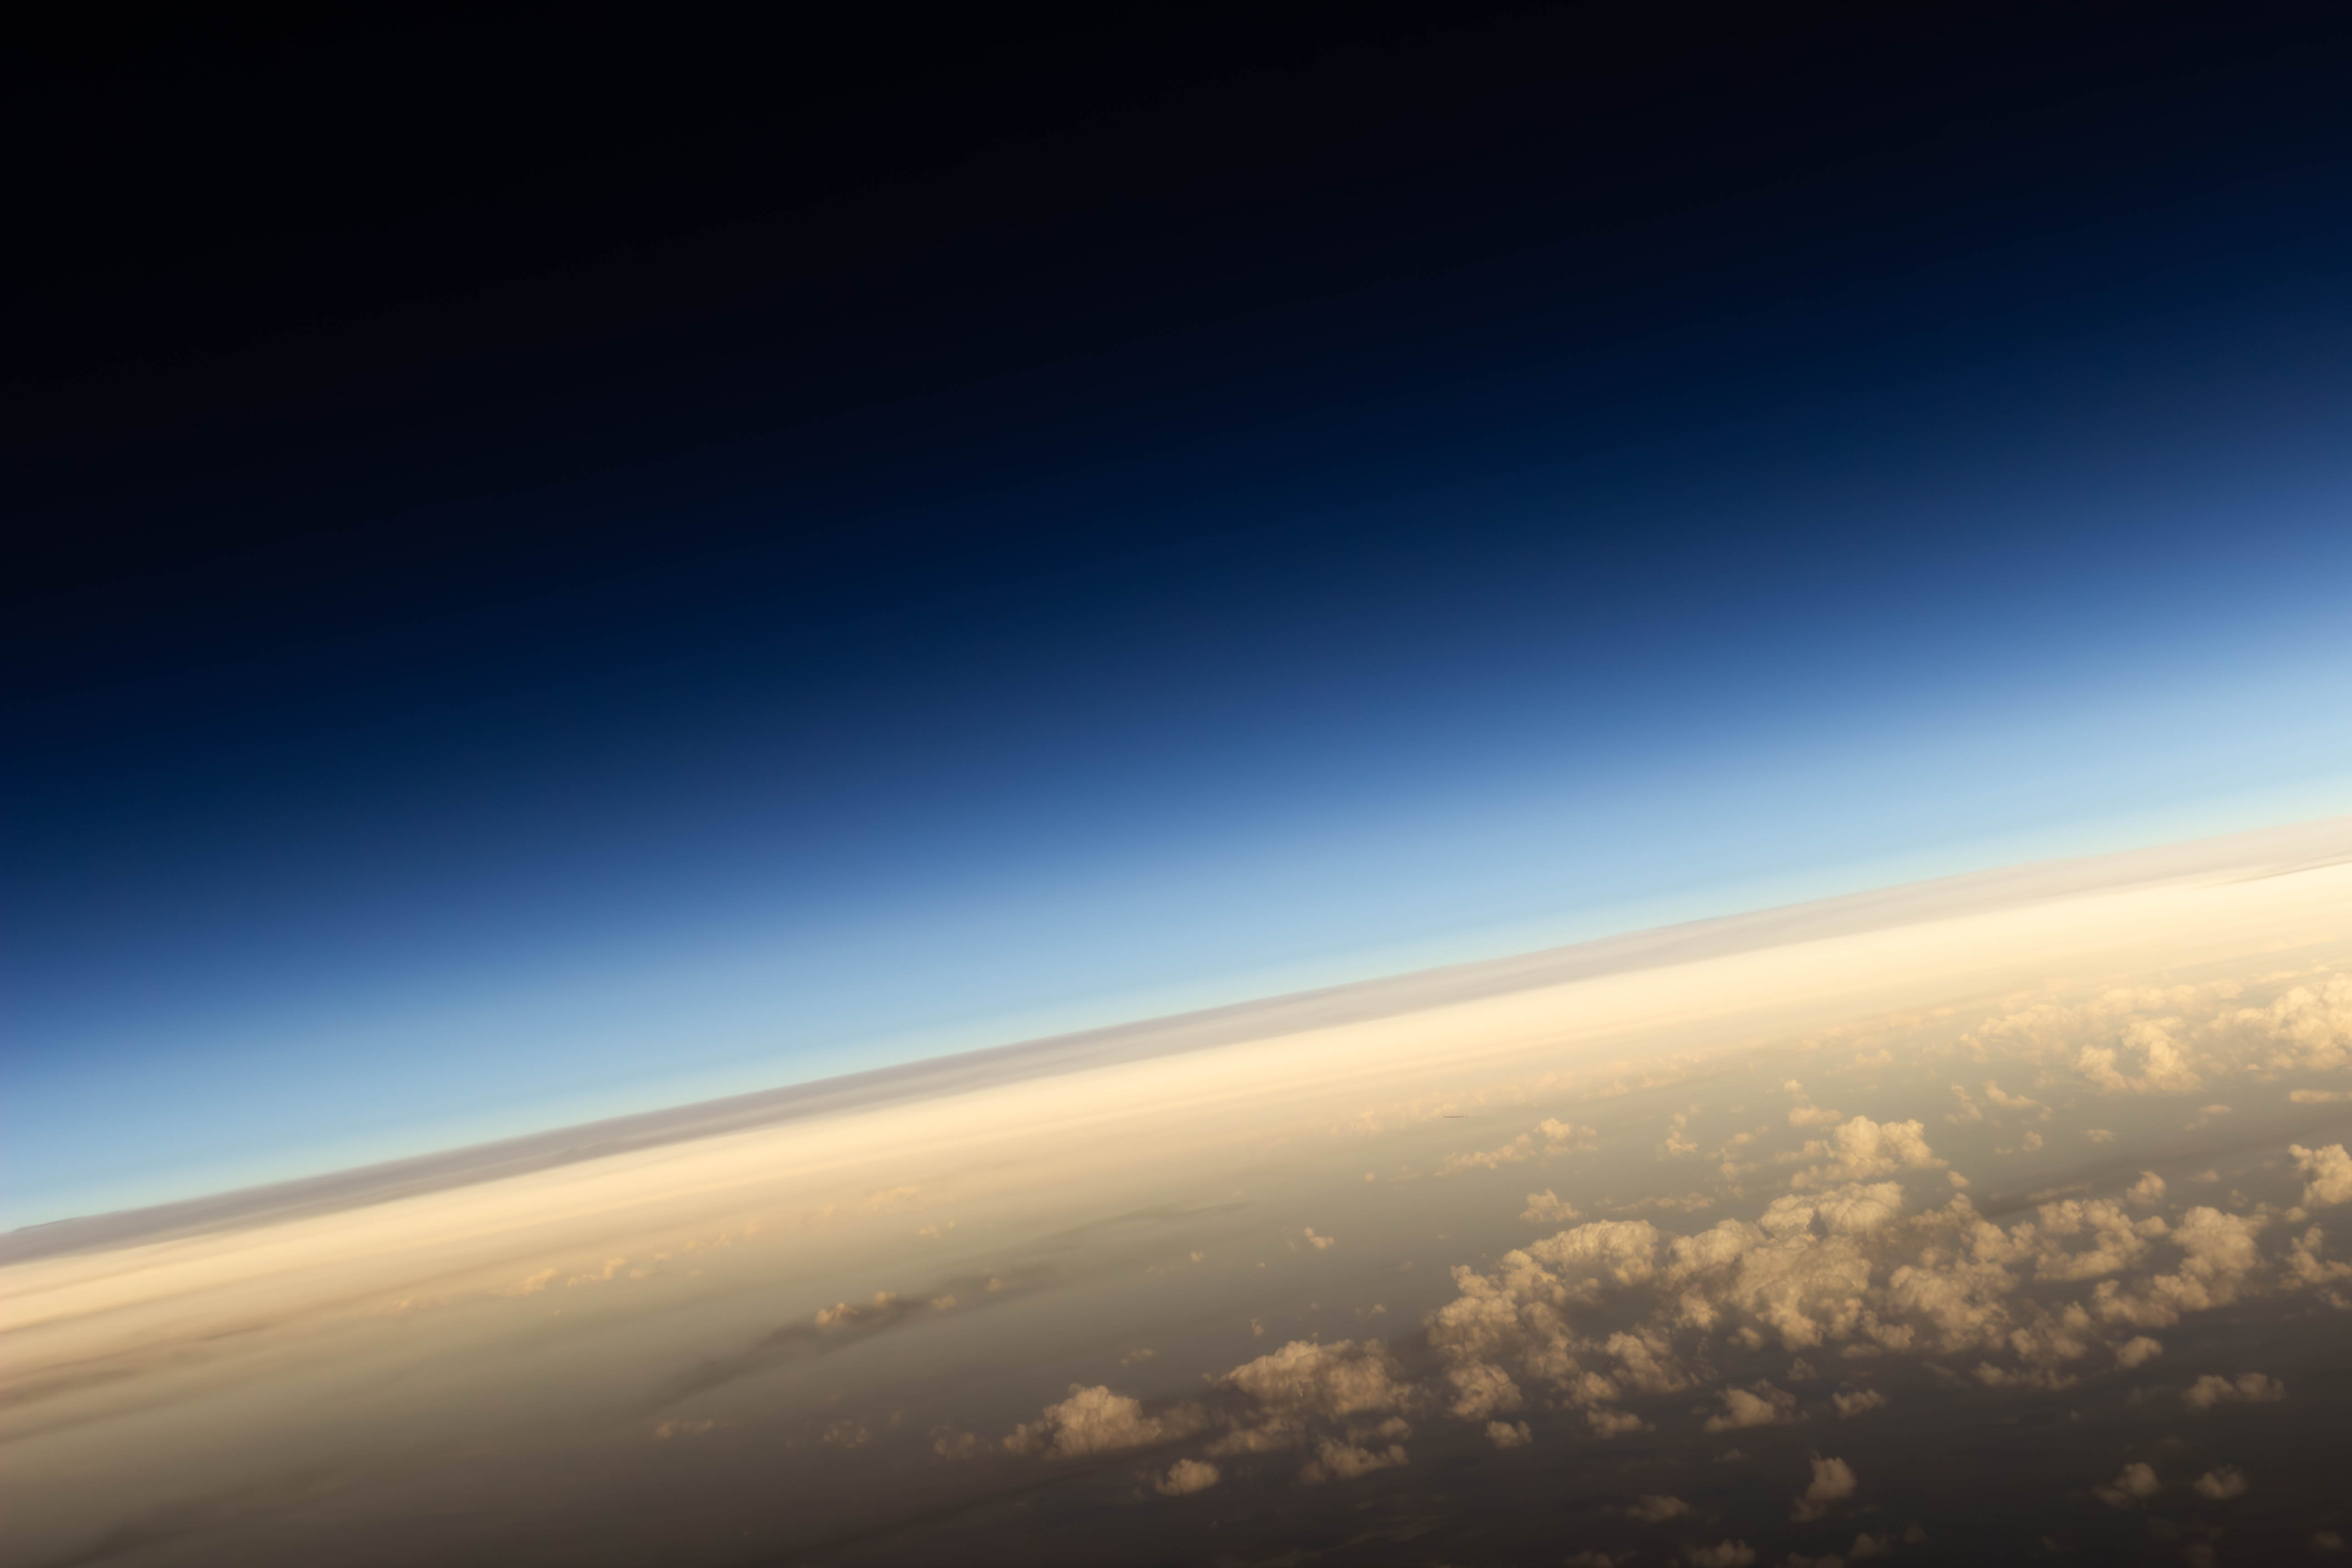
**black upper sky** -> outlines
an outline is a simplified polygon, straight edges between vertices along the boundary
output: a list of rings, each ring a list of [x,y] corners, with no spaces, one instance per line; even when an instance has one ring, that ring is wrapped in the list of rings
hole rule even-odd
[[[399,513],[409,567],[462,576],[547,540],[436,537],[414,508],[639,465],[1150,341],[1166,344],[1155,377],[1231,374],[1231,364],[1186,364],[1185,334],[1575,240],[1595,247],[1593,294],[1542,325],[1589,337],[1655,331],[1658,308],[1698,319],[1806,278],[1832,282],[2074,222],[2087,225],[2327,151],[2346,29],[2338,7],[1390,5],[1249,8],[1142,5],[1087,12],[841,7],[758,30],[615,11],[390,10],[147,32],[87,23],[16,58],[8,98],[16,169],[8,398],[35,558],[11,577],[22,600],[331,531],[345,542],[264,569],[273,586],[331,592],[369,531]],[[1433,323],[1404,321],[1389,335],[1412,350]],[[1312,368],[1305,378],[1381,373],[1376,364]]]

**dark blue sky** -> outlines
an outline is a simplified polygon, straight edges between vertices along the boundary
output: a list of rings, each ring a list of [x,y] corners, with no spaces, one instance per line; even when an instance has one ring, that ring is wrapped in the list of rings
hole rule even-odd
[[[1370,9],[1237,26],[840,38],[774,80],[718,39],[350,29],[184,38],[142,53],[67,44],[20,114],[64,152],[12,412],[34,437],[12,469],[30,543],[10,591],[5,937],[8,1220],[34,1221],[1097,1022],[1948,870],[2327,814],[2352,801],[2352,225],[2347,30],[2317,10],[2198,20],[2043,7],[1635,24],[1581,9]]]

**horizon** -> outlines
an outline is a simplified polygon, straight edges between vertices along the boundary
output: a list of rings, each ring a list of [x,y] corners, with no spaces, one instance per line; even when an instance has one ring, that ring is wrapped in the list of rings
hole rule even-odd
[[[30,1222],[0,1233],[0,1265],[310,1217],[675,1143],[1174,1054],[1262,1041],[1360,1019],[1391,1016],[1583,978],[1695,963],[1719,956],[2171,881],[2282,875],[2352,860],[2352,814],[2164,844],[2007,866],[1849,891],[1791,904],[1730,911],[1565,943],[971,1048],[558,1127],[534,1128],[477,1143],[416,1151],[394,1159],[109,1211]],[[584,1147],[571,1146],[584,1134],[600,1135]]]

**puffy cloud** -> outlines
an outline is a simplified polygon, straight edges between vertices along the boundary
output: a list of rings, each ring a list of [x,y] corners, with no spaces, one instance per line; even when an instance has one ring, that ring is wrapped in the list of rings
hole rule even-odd
[[[2295,986],[2277,997],[2265,1008],[2240,1010],[2232,1021],[2255,1032],[2273,1047],[2266,1064],[2275,1068],[2328,1069],[2352,1064],[2352,974],[2337,973],[2313,986]]]
[[[2032,1110],[2039,1112],[2042,1120],[2048,1120],[2051,1114],[2050,1108],[2042,1102],[2025,1096],[2012,1094],[2001,1089],[1998,1083],[1988,1079],[1984,1084],[1986,1097],[1992,1104],[2004,1109],[2019,1110]]]
[[[1665,1337],[1619,1332],[1592,1342],[1573,1333],[1563,1311],[1572,1300],[1590,1299],[1584,1290],[1593,1280],[1567,1281],[1523,1252],[1507,1256],[1498,1278],[1460,1268],[1455,1275],[1464,1294],[1428,1319],[1429,1340],[1446,1365],[1446,1377],[1454,1391],[1454,1412],[1464,1419],[1483,1420],[1496,1410],[1517,1407],[1519,1379],[1549,1385],[1565,1404],[1591,1408],[1613,1403],[1629,1391],[1680,1387],[1687,1379],[1673,1363]],[[1638,1428],[1639,1423],[1594,1422],[1603,1433]]]
[[[1410,1461],[1402,1446],[1391,1445],[1379,1453],[1356,1445],[1326,1437],[1320,1441],[1318,1457],[1300,1470],[1298,1478],[1301,1484],[1316,1484],[1329,1480],[1346,1480],[1385,1468],[1406,1465]]]
[[[1213,1457],[1293,1448],[1309,1441],[1318,1426],[1347,1428],[1351,1444],[1369,1436],[1349,1423],[1406,1407],[1423,1398],[1421,1392],[1402,1376],[1386,1347],[1376,1342],[1339,1342],[1328,1345],[1299,1340],[1234,1369],[1217,1382],[1222,1388],[1246,1396],[1246,1407],[1226,1415],[1230,1428],[1208,1447]],[[1370,1429],[1384,1440],[1409,1436],[1410,1427],[1400,1418]]]
[[[1862,1181],[1906,1169],[1941,1168],[1945,1163],[1935,1156],[1924,1136],[1924,1125],[1916,1120],[1882,1123],[1859,1114],[1834,1128],[1827,1139],[1806,1142],[1802,1157],[1822,1162],[1793,1177],[1792,1184],[1799,1187]]]
[[[1311,1247],[1318,1251],[1327,1250],[1337,1245],[1336,1237],[1318,1234],[1311,1226],[1304,1227],[1303,1236]]]
[[[1753,1389],[1727,1388],[1720,1395],[1724,1409],[1706,1421],[1706,1430],[1712,1432],[1791,1423],[1801,1419],[1795,1397],[1766,1383],[1759,1383]]]
[[[2283,1384],[2260,1373],[2247,1373],[2233,1380],[2212,1374],[2202,1375],[2183,1394],[2183,1400],[2191,1409],[2207,1410],[2224,1403],[2268,1403],[2284,1400],[2287,1391]]]
[[[1520,1217],[1526,1221],[1543,1224],[1561,1224],[1581,1217],[1572,1204],[1557,1196],[1555,1193],[1548,1189],[1541,1193],[1528,1194],[1528,1206]]]
[[[2100,1499],[2117,1508],[2129,1507],[2152,1498],[2160,1491],[2160,1484],[2151,1467],[2143,1462],[2133,1462],[2126,1465],[2111,1484],[2094,1489]]]
[[[1820,1519],[1825,1515],[1832,1504],[1849,1498],[1857,1490],[1858,1481],[1851,1467],[1841,1458],[1815,1457],[1811,1458],[1812,1478],[1805,1491],[1795,1501],[1790,1518],[1800,1521]]]
[[[1691,1514],[1693,1510],[1685,1501],[1675,1496],[1645,1494],[1639,1497],[1626,1510],[1630,1517],[1645,1523],[1661,1523]]]
[[[1995,1225],[1962,1199],[1912,1213],[1899,1174],[1940,1166],[1919,1122],[1849,1117],[1807,1144],[1795,1188],[1756,1215],[1678,1236],[1633,1218],[1579,1224],[1576,1209],[1552,1191],[1528,1194],[1526,1219],[1564,1228],[1483,1267],[1454,1269],[1457,1295],[1423,1323],[1437,1368],[1417,1387],[1383,1347],[1297,1343],[1228,1373],[1212,1455],[1286,1447],[1313,1456],[1301,1479],[1335,1481],[1403,1462],[1402,1421],[1391,1435],[1362,1424],[1395,1410],[1444,1408],[1505,1447],[1527,1442],[1531,1406],[1579,1411],[1602,1437],[1646,1426],[1628,1403],[1711,1381],[1712,1343],[1727,1339],[1754,1351],[1774,1335],[1790,1350],[1955,1355],[1988,1386],[2054,1387],[2077,1365],[2147,1366],[2164,1349],[2146,1330],[2283,1286],[2334,1287],[2352,1268],[2325,1259],[2316,1226],[2290,1241],[2266,1234],[2271,1212],[2168,1211],[2166,1182],[2149,1172],[2113,1197],[2070,1196]],[[2168,995],[2179,1016],[2133,1017],[2111,1008],[2093,1037],[2071,1037],[2032,1084],[2099,1049],[2126,1088],[2150,1092],[2220,1070],[2218,1003],[2200,1020]],[[1192,1417],[1079,1389],[1036,1426],[1035,1452],[1150,1441]],[[1706,1426],[1718,1432],[1792,1418],[1797,1401],[1768,1384],[1710,1390]],[[2352,1202],[2352,1160],[2342,1146],[2291,1149],[2311,1207]],[[2191,1409],[2277,1397],[2270,1378],[2200,1378],[2182,1396]],[[2154,1471],[2136,1464],[2098,1495],[2126,1507],[2158,1495]],[[1850,1388],[1829,1396],[1839,1416],[1882,1406],[1883,1395]],[[1986,1079],[1989,1103],[2012,1113],[2047,1109]],[[1057,1416],[1084,1392],[1110,1402],[1080,1421]],[[845,1326],[877,1321],[896,1306],[836,1308]],[[2144,1023],[2180,1051],[2173,1063],[2148,1050]],[[1798,1505],[1816,1517],[1837,1500],[1808,1490]]]
[[[1455,1396],[1449,1409],[1461,1419],[1476,1420],[1499,1412],[1517,1410],[1524,1403],[1523,1394],[1515,1382],[1500,1368],[1486,1362],[1472,1362],[1449,1369],[1447,1375]]]
[[[1590,1152],[1598,1149],[1598,1133],[1594,1128],[1564,1122],[1557,1119],[1548,1118],[1539,1123],[1537,1130],[1545,1137],[1549,1152]]]
[[[1138,1399],[1116,1394],[1105,1385],[1072,1385],[1068,1398],[1045,1409],[1039,1421],[1020,1426],[1003,1441],[1006,1451],[1061,1459],[1144,1447],[1189,1436],[1201,1428],[1204,1420],[1196,1407],[1180,1406],[1157,1417],[1146,1414]]]
[[[2037,1268],[2061,1281],[2111,1271],[2145,1251],[2160,1223],[2132,1223],[2116,1204],[2077,1201],[2048,1205],[2040,1219],[2007,1231],[1980,1218],[1963,1197],[1912,1221],[1902,1220],[1899,1184],[1872,1182],[1777,1199],[1756,1225],[1728,1220],[1693,1235],[1669,1237],[1643,1221],[1594,1221],[1505,1255],[1490,1271],[1456,1268],[1461,1295],[1425,1320],[1430,1342],[1444,1363],[1455,1415],[1481,1424],[1517,1408],[1534,1386],[1559,1404],[1583,1408],[1598,1431],[1634,1430],[1639,1419],[1609,1408],[1635,1394],[1676,1391],[1692,1381],[1676,1336],[1725,1334],[1758,1345],[1769,1331],[1792,1351],[1863,1339],[1888,1351],[1995,1351],[2029,1363],[2021,1374],[1987,1364],[1983,1379],[2055,1385],[2054,1367],[2085,1355],[2099,1339],[2098,1322],[2082,1304],[2050,1306],[2014,1298]],[[2182,1277],[2209,1286],[2231,1275],[2231,1240],[2190,1226]],[[1775,1396],[1743,1388],[1724,1394],[1716,1430],[1788,1415]],[[1605,1306],[1611,1321],[1635,1326],[1609,1334],[1579,1332],[1584,1311]],[[1875,1258],[1891,1253],[1917,1259],[1897,1265],[1880,1287]],[[1849,1393],[1843,1407],[1856,1413],[1873,1402]]]
[[[1586,1411],[1587,1421],[1596,1436],[1609,1438],[1650,1429],[1650,1424],[1632,1413],[1602,1407],[1593,1407]]]
[[[1654,1327],[1615,1332],[1600,1341],[1595,1348],[1596,1354],[1614,1361],[1609,1378],[1629,1391],[1646,1394],[1671,1392],[1688,1386],[1690,1376],[1674,1357],[1672,1339]]]
[[[1296,1341],[1233,1370],[1222,1380],[1273,1411],[1330,1420],[1400,1408],[1412,1398],[1412,1389],[1402,1379],[1386,1346],[1374,1342],[1339,1342],[1328,1344]]]
[[[1591,1151],[1598,1147],[1596,1129],[1547,1118],[1530,1133],[1524,1133],[1494,1149],[1449,1154],[1441,1161],[1436,1174],[1444,1175],[1477,1169],[1497,1169],[1504,1165],[1527,1162],[1544,1154]],[[1539,1148],[1537,1140],[1538,1133],[1543,1141]]]
[[[1999,1366],[1988,1362],[1979,1363],[1974,1370],[1974,1377],[1986,1387],[2018,1392],[2044,1392],[2071,1386],[2076,1379],[2046,1366],[2029,1367],[2021,1370]]]
[[[2212,1207],[2200,1205],[2189,1210],[2170,1237],[2183,1251],[2182,1273],[2210,1282],[2241,1279],[2252,1271],[2259,1262],[2254,1238],[2266,1223],[2261,1218],[2227,1215]]]
[[[1278,1451],[1294,1448],[1307,1441],[1309,1435],[1299,1423],[1276,1419],[1265,1420],[1255,1425],[1243,1425],[1217,1437],[1206,1446],[1205,1452],[1216,1458]]]
[[[2126,1370],[2147,1364],[2164,1347],[2144,1331],[2263,1291],[2295,1286],[2334,1287],[2352,1268],[2323,1259],[2317,1228],[2267,1258],[2260,1245],[2272,1216],[2195,1205],[2168,1223],[2162,1179],[2147,1172],[2123,1194],[2045,1201],[2021,1223],[1993,1224],[1963,1195],[1912,1215],[1902,1183],[1874,1178],[1817,1183],[1773,1199],[1753,1223],[1731,1218],[1685,1236],[1666,1233],[1646,1220],[1612,1219],[1575,1225],[1479,1268],[1455,1267],[1456,1297],[1423,1319],[1439,1370],[1428,1390],[1455,1417],[1480,1426],[1513,1426],[1528,1406],[1577,1409],[1603,1437],[1647,1426],[1628,1401],[1690,1388],[1710,1364],[1709,1342],[1725,1339],[1753,1352],[1776,1339],[1785,1350],[1969,1356],[1973,1378],[1987,1387],[2044,1390],[2065,1386],[2096,1352]],[[1810,1151],[1818,1171],[1935,1162],[1916,1123],[1852,1118]],[[1718,1433],[1795,1417],[1797,1401],[1768,1384],[1716,1389],[1706,1427]],[[1843,1417],[1881,1407],[1884,1396],[1848,1388],[1829,1400]]]
[[[1852,1560],[1859,1561],[1878,1558],[1890,1554],[1892,1548],[1892,1536],[1873,1536],[1865,1531],[1858,1534],[1847,1555]]]
[[[1155,1484],[1155,1489],[1164,1496],[1184,1496],[1216,1486],[1222,1478],[1217,1467],[1205,1461],[1188,1458],[1178,1460]]]
[[[2147,1250],[2148,1237],[2164,1235],[2166,1227],[2160,1217],[2135,1223],[2119,1204],[2111,1200],[2069,1200],[2042,1204],[2038,1210],[2040,1247],[2034,1264],[2037,1279],[2077,1280],[2112,1276],[2134,1263]],[[2085,1237],[2089,1245],[2074,1247],[2059,1244]]]
[[[1659,1233],[1646,1221],[1599,1221],[1505,1254],[1491,1275],[1459,1266],[1454,1271],[1460,1296],[1425,1319],[1425,1330],[1454,1391],[1454,1411],[1464,1419],[1483,1421],[1518,1404],[1518,1379],[1530,1379],[1561,1392],[1568,1403],[1589,1407],[1621,1398],[1626,1385],[1617,1372],[1638,1386],[1679,1385],[1680,1374],[1659,1359],[1665,1345],[1622,1334],[1594,1345],[1571,1331],[1566,1312],[1572,1303],[1597,1301],[1607,1289],[1645,1283],[1655,1276]],[[1612,1371],[1605,1363],[1612,1357],[1622,1364]]]
[[[2109,1092],[2184,1092],[2202,1086],[2192,1062],[2189,1036],[2209,1037],[2230,986],[2216,986],[2112,991],[2096,1001],[2077,1006],[2039,1005],[1991,1020],[1969,1036],[1965,1043],[2041,1058],[2046,1065],[2069,1067],[2097,1088]]]
[[[1757,1553],[1744,1542],[1727,1539],[1716,1545],[1699,1547],[1689,1552],[1684,1560],[1692,1568],[1748,1568],[1756,1562]]]
[[[2201,1475],[2193,1484],[2194,1489],[2201,1496],[2213,1500],[2226,1500],[2243,1496],[2250,1489],[2250,1483],[2235,1467],[2225,1466]]]
[[[2324,1232],[2315,1225],[2308,1228],[2292,1243],[2285,1261],[2287,1279],[2296,1286],[2316,1286],[2352,1278],[2352,1264],[2322,1260],[2319,1255],[2324,1246]],[[2340,1309],[2352,1307],[2352,1302],[2339,1292],[2330,1291],[2326,1299]]]
[[[1801,1104],[1790,1109],[1787,1115],[1788,1123],[1793,1127],[1815,1127],[1833,1125],[1843,1120],[1843,1113],[1832,1109],[1808,1104]]]
[[[2245,1292],[2261,1261],[2255,1237],[2265,1224],[2264,1218],[2231,1215],[2210,1206],[2192,1207],[2169,1235],[2184,1254],[2177,1270],[2154,1277],[2135,1289],[2126,1290],[2114,1279],[2103,1281],[2095,1293],[2092,1310],[2105,1321],[2159,1327],[2178,1321],[2180,1313],[2231,1304]]]
[[[2070,1070],[2103,1091],[2114,1093],[2179,1093],[2196,1089],[2215,1074],[2239,1070],[2333,1070],[2352,1065],[2352,973],[2321,975],[2285,990],[2263,1006],[2235,1006],[2236,983],[2115,990],[2093,1002],[2074,1006],[2039,1005],[1988,1020],[1961,1042],[1982,1059],[1995,1053],[2034,1059],[2044,1072]]]
[[[1646,1220],[1603,1220],[1583,1225],[1531,1246],[1526,1253],[1538,1264],[1557,1271],[1564,1279],[1578,1281],[1604,1279],[1620,1286],[1636,1285],[1652,1278],[1661,1237],[1655,1226]]]
[[[988,1446],[975,1434],[952,1428],[940,1427],[933,1430],[933,1450],[940,1458],[954,1460],[974,1458],[988,1450]]]
[[[1657,1152],[1661,1158],[1680,1158],[1693,1156],[1699,1152],[1699,1145],[1686,1135],[1692,1110],[1675,1113],[1669,1121],[1666,1137],[1658,1146]]]
[[[1711,1230],[1674,1243],[1674,1282],[1680,1286],[1676,1320],[1685,1328],[1728,1330],[1742,1320],[1773,1331],[1789,1350],[1805,1350],[1851,1334],[1861,1317],[1874,1268],[1855,1237],[1819,1236],[1804,1230],[1769,1237],[1759,1229],[1726,1220]]]
[[[2352,1201],[2352,1158],[2342,1142],[2315,1150],[2297,1144],[2290,1145],[2288,1152],[2305,1179],[2302,1201],[2305,1207],[2329,1206]]]
[[[1899,1183],[1884,1182],[1865,1184],[1849,1184],[1810,1197],[1790,1194],[1774,1201],[1758,1221],[1762,1229],[1777,1237],[1817,1228],[1828,1235],[1868,1235],[1901,1215],[1905,1196]]]
[[[1525,1133],[1494,1150],[1460,1152],[1447,1155],[1440,1163],[1436,1174],[1446,1175],[1475,1169],[1497,1169],[1505,1164],[1521,1163],[1534,1158],[1537,1152],[1532,1136]]]

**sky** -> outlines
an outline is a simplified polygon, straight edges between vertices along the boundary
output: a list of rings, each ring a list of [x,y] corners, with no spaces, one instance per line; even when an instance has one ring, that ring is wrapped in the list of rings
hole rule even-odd
[[[1873,34],[1790,21],[1695,39],[1569,11],[1467,7],[1441,26],[1381,8],[1232,34],[832,37],[805,61],[734,60],[596,31],[202,36],[135,55],[69,42],[15,112],[78,152],[34,193],[52,218],[9,410],[33,437],[10,481],[30,527],[5,609],[5,1224],[39,1223],[1024,1037],[1914,879],[2339,814],[2352,799],[2352,306],[2343,26],[2282,9],[2226,33],[1991,9]]]

